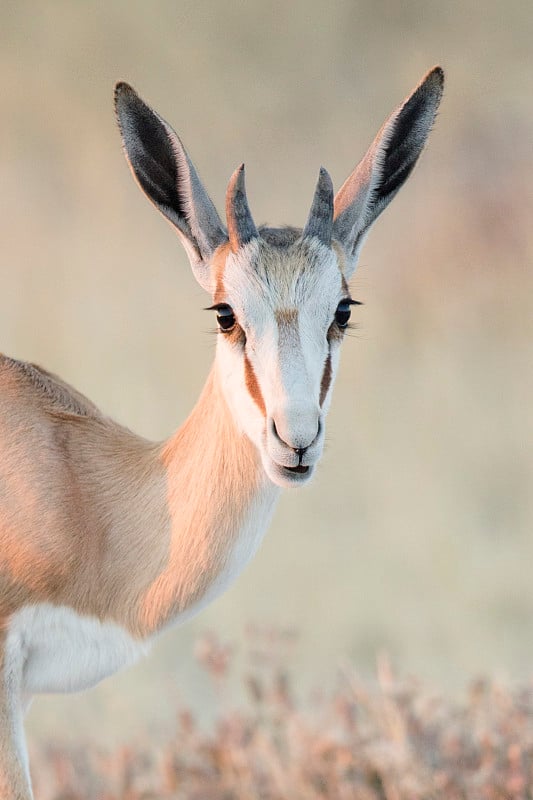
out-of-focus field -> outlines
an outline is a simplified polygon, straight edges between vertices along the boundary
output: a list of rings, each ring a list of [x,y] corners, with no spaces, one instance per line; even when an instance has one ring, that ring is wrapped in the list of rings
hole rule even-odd
[[[354,281],[354,294],[366,304],[357,312],[359,331],[346,342],[330,418],[327,451],[313,486],[285,496],[259,556],[228,594],[192,623],[161,638],[149,660],[82,696],[37,699],[27,721],[32,743],[66,735],[81,747],[88,737],[119,742],[136,730],[172,730],[178,705],[189,704],[202,720],[213,715],[216,702],[192,655],[194,637],[207,626],[238,640],[249,620],[294,626],[300,634],[291,662],[302,687],[328,683],[338,662],[349,661],[362,676],[372,673],[377,653],[384,650],[403,675],[412,673],[448,693],[482,673],[523,681],[533,673],[533,505],[532,476],[533,105],[531,96],[533,16],[529,2],[340,2],[115,2],[108,4],[21,1],[0,7],[0,71],[2,90],[0,129],[0,348],[11,355],[41,363],[70,381],[121,422],[150,438],[166,437],[182,422],[197,396],[213,356],[212,320],[201,309],[206,303],[175,235],[137,190],[124,163],[112,111],[112,84],[126,79],[177,128],[220,210],[228,177],[239,162],[246,161],[249,199],[257,222],[304,224],[321,162],[339,186],[365,150],[385,117],[434,63],[442,63],[448,76],[445,98],[428,148],[415,173],[373,230]]]
[[[271,633],[251,638],[243,684],[251,702],[247,711],[224,708],[224,693],[232,666],[232,650],[211,635],[198,643],[198,657],[211,676],[218,695],[219,714],[213,729],[207,734],[188,707],[177,711],[174,734],[167,739],[138,736],[112,753],[97,740],[84,747],[55,742],[33,753],[35,784],[39,800],[252,800],[473,800],[525,800],[533,794],[533,687],[512,691],[496,682],[473,681],[461,701],[452,703],[414,680],[398,680],[386,659],[380,660],[376,682],[364,684],[351,669],[339,670],[333,689],[303,697],[287,669],[286,635]]]

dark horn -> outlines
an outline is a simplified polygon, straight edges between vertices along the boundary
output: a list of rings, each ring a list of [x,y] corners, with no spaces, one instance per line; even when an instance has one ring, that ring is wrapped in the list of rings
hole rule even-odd
[[[250,241],[259,235],[250,211],[246,195],[243,163],[233,174],[229,182],[226,194],[226,212],[228,232],[231,249],[235,252]]]
[[[332,236],[333,216],[334,198],[332,181],[330,175],[324,167],[321,167],[310,212],[303,233],[304,237],[316,237],[325,245],[330,246]]]

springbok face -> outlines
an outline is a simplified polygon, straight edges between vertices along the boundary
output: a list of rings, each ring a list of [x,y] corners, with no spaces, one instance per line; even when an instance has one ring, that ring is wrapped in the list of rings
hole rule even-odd
[[[351,298],[335,250],[318,239],[304,236],[300,230],[266,230],[235,252],[223,245],[223,255],[215,297],[219,329],[217,361],[226,397],[235,418],[260,451],[265,470],[272,481],[281,486],[290,486],[308,481],[321,454],[324,440],[324,421],[338,359],[339,348],[350,313]]]
[[[410,174],[425,144],[442,95],[444,73],[436,66],[386,121],[368,151],[334,198],[330,175],[321,168],[309,216],[303,230],[292,228],[256,228],[247,202],[242,165],[230,179],[226,197],[226,228],[222,223],[179,138],[167,123],[148,107],[127,83],[116,86],[116,108],[126,156],[136,179],[149,198],[177,229],[199,284],[211,294],[220,334],[217,345],[217,368],[222,388],[237,425],[257,445],[266,474],[276,484],[286,488],[308,481],[323,450],[325,419],[338,364],[341,344],[354,302],[347,284],[355,268],[361,245],[370,227]]]

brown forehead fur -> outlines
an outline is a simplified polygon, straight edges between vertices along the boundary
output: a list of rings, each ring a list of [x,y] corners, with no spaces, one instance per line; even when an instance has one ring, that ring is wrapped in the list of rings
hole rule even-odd
[[[275,312],[275,317],[279,327],[284,327],[289,326],[295,323],[297,319],[298,315],[298,310],[294,308],[288,309],[280,309]]]

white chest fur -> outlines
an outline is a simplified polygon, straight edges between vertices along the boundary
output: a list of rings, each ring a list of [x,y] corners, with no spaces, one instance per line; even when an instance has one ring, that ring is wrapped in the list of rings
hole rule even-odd
[[[19,642],[23,652],[23,664],[22,688],[25,694],[79,691],[93,686],[106,677],[135,662],[146,649],[146,645],[134,639],[121,627],[110,622],[102,623],[94,617],[81,616],[69,608],[40,604],[20,610],[11,618],[10,635]]]
[[[135,639],[122,627],[111,622],[102,622],[94,617],[81,615],[69,608],[43,603],[20,610],[11,617],[9,636],[16,649],[21,652],[23,666],[22,689],[25,694],[74,692],[89,688],[118,671],[131,665],[148,650],[149,642]],[[203,597],[170,621],[170,625],[180,623],[194,615],[224,591],[235,579],[254,555],[261,541],[273,511],[278,491],[270,487],[258,495],[244,521],[242,528],[223,569]]]

